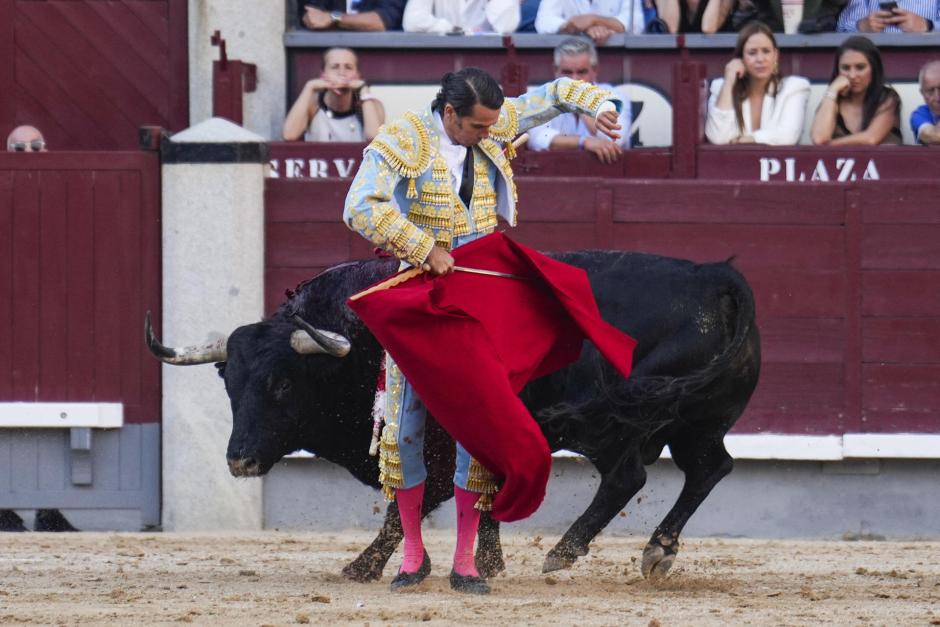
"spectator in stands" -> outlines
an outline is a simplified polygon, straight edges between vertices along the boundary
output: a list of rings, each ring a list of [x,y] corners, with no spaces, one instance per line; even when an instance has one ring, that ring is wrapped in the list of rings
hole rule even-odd
[[[513,33],[520,24],[520,0],[408,0],[403,19],[403,30],[410,32],[426,32],[442,34]]]
[[[618,33],[640,34],[645,32],[645,24],[643,8],[645,0],[541,0],[536,19],[535,26],[537,33],[550,34],[585,34],[598,44],[604,44],[611,35]]]
[[[611,163],[617,160],[624,150],[630,147],[631,107],[625,98],[618,122],[623,129],[618,140],[613,141],[597,131],[594,116],[574,113],[563,113],[550,121],[529,131],[530,137],[527,145],[534,150],[584,150],[593,154],[603,163]],[[556,78],[565,77],[581,80],[595,84],[608,91],[613,91],[611,84],[597,84],[598,56],[595,47],[589,40],[581,38],[568,38],[554,49],[554,69]]]
[[[917,141],[922,144],[940,144],[940,60],[933,60],[924,65],[920,71],[919,78],[920,91],[926,103],[920,106],[912,113],[910,121],[913,134]]]
[[[811,132],[813,144],[853,145],[902,144],[900,128],[900,98],[896,91],[885,84],[883,66],[879,52],[871,41],[861,36],[854,36],[845,40],[836,52],[831,81],[817,110]]]
[[[540,3],[540,0],[521,0],[520,5],[520,24],[516,32],[536,32],[535,27],[535,21]]]
[[[840,14],[838,20],[838,32],[864,32],[868,33],[887,32],[929,32],[934,30],[934,24],[940,17],[940,0],[850,0]]]
[[[401,30],[402,18],[406,0],[306,0],[299,5],[301,23],[308,29],[318,31],[334,29],[356,31],[378,31]]]
[[[735,7],[737,0],[657,0],[657,5],[660,17],[666,25],[670,33],[705,33],[710,34],[718,32],[732,31],[732,12]]]
[[[724,77],[712,81],[705,130],[706,136],[713,145],[754,143],[776,145],[795,145],[802,134],[806,104],[810,88],[808,80],[797,76],[781,77],[779,71],[779,50],[774,36],[769,27],[761,22],[750,22],[739,33],[733,58],[725,67]]]
[[[382,103],[369,92],[369,86],[360,76],[357,57],[353,51],[347,48],[331,48],[324,53],[322,72],[319,78],[307,81],[288,113],[283,126],[283,138],[291,142],[303,138],[309,141],[357,142],[370,141],[377,135],[379,127],[384,123],[385,112]]]
[[[46,144],[42,134],[37,128],[27,125],[23,125],[15,128],[9,135],[7,139],[7,151],[12,152],[46,152]]]

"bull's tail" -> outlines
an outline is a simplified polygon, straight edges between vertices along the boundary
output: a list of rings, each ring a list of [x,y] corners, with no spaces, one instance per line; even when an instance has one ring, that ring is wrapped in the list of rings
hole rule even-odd
[[[729,329],[730,339],[723,351],[715,356],[702,368],[683,376],[632,376],[627,379],[611,376],[611,368],[598,367],[598,388],[589,399],[578,405],[563,403],[541,410],[536,417],[543,429],[565,440],[565,434],[588,431],[592,436],[586,439],[595,442],[607,441],[612,437],[644,437],[680,419],[679,407],[705,398],[708,386],[720,376],[727,373],[741,360],[747,361],[746,350],[759,350],[759,346],[749,346],[750,337],[755,331],[755,308],[753,294],[744,277],[727,263],[711,264],[712,269],[726,279],[726,295],[730,297],[729,308],[734,307],[733,322]],[[752,358],[754,368],[759,369],[759,353]]]

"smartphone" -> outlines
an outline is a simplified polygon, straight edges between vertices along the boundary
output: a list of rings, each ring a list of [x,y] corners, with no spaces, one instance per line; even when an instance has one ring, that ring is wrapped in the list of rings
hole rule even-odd
[[[898,8],[898,3],[894,0],[879,0],[879,6],[880,10],[885,11],[892,11]]]

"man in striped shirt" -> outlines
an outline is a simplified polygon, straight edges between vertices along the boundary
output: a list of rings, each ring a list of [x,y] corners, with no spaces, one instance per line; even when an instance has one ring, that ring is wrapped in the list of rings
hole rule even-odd
[[[867,33],[886,32],[933,32],[935,22],[940,20],[940,0],[897,0],[896,2],[888,0],[850,0],[839,16],[837,31],[842,32],[863,32]]]

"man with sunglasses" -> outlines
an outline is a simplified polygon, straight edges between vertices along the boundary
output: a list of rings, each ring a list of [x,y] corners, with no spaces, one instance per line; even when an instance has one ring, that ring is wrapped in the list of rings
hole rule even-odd
[[[934,60],[925,64],[920,71],[919,78],[920,91],[926,103],[912,112],[910,122],[913,133],[917,142],[923,144],[940,144],[940,60]]]
[[[23,125],[14,129],[7,138],[7,151],[12,152],[46,152],[46,145],[42,133],[33,126]]]

